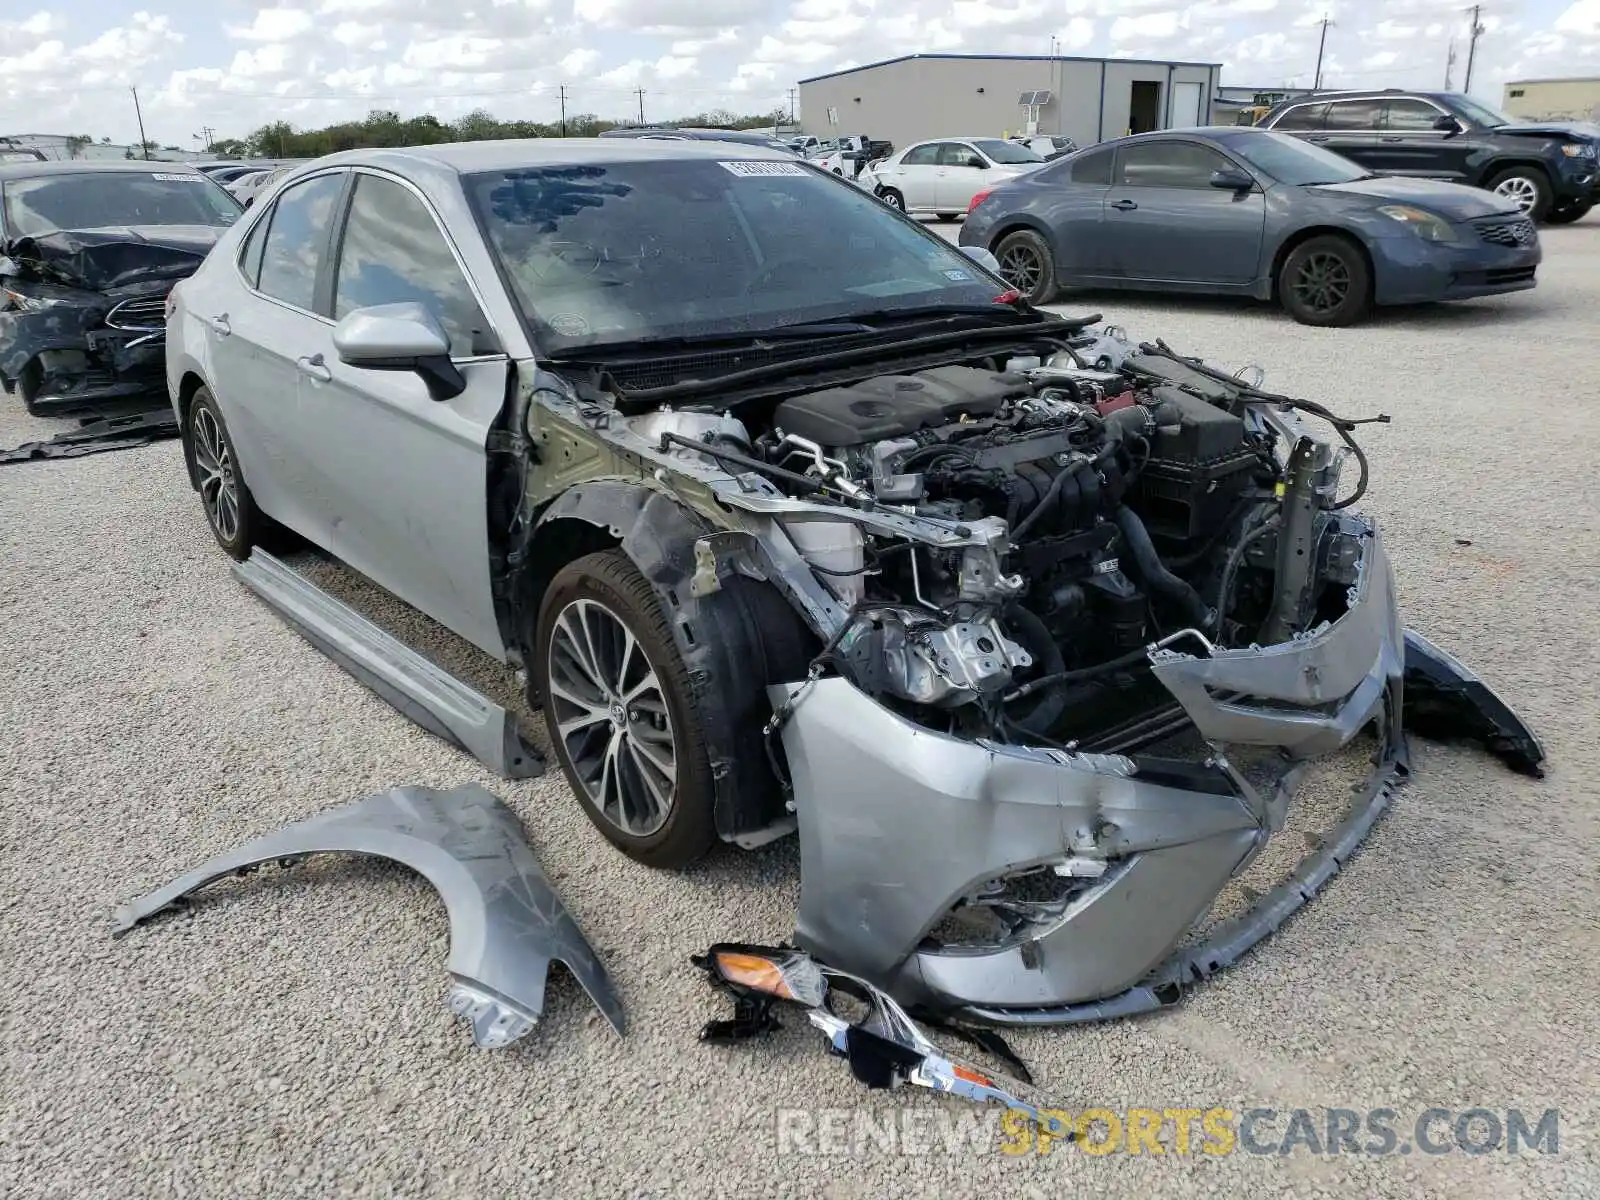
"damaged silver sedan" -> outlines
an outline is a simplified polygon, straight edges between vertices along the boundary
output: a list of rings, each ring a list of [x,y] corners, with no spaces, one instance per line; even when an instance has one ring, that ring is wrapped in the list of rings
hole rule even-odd
[[[1477,738],[1518,769],[1539,771],[1540,744],[1478,679],[1402,625],[1380,530],[1354,508],[1368,481],[1354,418],[1263,389],[1259,370],[1232,375],[1089,318],[1065,319],[1029,307],[990,268],[823,171],[743,146],[571,139],[350,153],[302,167],[250,213],[173,297],[167,376],[195,487],[221,547],[244,560],[274,524],[288,526],[500,660],[524,671],[559,763],[598,832],[639,862],[677,868],[721,840],[754,847],[798,830],[803,870],[796,942],[820,964],[885,989],[908,1008],[1006,1023],[1064,1022],[1149,1010],[1240,955],[1321,887],[1372,825],[1407,772],[1406,728]],[[1348,815],[1284,885],[1198,943],[1184,938],[1280,827],[1309,764],[1368,734],[1375,759]],[[296,626],[374,679],[384,655],[301,604]],[[405,703],[434,729],[451,727],[420,688]]]

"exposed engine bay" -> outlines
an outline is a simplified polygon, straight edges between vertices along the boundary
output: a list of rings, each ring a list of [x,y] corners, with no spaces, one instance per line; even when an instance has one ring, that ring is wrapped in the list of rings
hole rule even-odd
[[[912,517],[915,526],[959,544],[941,547],[935,538],[880,535],[852,518],[779,518],[803,557],[849,614],[827,647],[829,664],[863,691],[942,731],[1014,741],[1074,741],[1105,728],[1110,714],[1133,715],[1150,700],[1149,648],[1173,641],[1193,650],[1277,640],[1339,615],[1356,576],[1362,527],[1339,519],[1335,491],[1345,453],[1307,436],[1293,403],[1263,404],[1248,384],[1157,348],[1126,348],[1111,365],[1086,365],[1079,351],[883,376],[782,399],[760,432],[730,414],[702,418],[682,411],[643,417],[651,429],[692,427],[699,445],[769,469],[769,476],[845,506]]]

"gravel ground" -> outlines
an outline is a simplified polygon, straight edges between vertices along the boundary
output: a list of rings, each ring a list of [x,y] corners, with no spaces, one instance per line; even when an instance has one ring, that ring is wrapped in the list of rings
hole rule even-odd
[[[793,841],[752,854],[724,850],[686,874],[655,874],[615,854],[585,821],[560,777],[507,786],[412,726],[310,649],[233,582],[182,476],[176,443],[70,461],[0,468],[0,688],[7,716],[0,752],[4,1048],[0,1052],[0,1191],[14,1196],[512,1194],[1056,1195],[1066,1187],[1113,1195],[1569,1196],[1600,1194],[1596,1142],[1596,827],[1600,714],[1600,511],[1595,498],[1600,219],[1545,232],[1546,264],[1536,293],[1385,315],[1360,331],[1307,330],[1266,308],[1233,303],[1094,296],[1073,303],[1230,366],[1259,361],[1274,384],[1351,413],[1392,412],[1396,423],[1364,430],[1375,474],[1367,507],[1385,522],[1408,620],[1479,668],[1544,734],[1554,767],[1542,784],[1515,777],[1475,751],[1421,744],[1415,779],[1344,874],[1262,949],[1174,1010],[1148,1019],[1014,1037],[1041,1082],[1064,1106],[1398,1109],[1402,1135],[1423,1108],[1561,1109],[1560,1154],[1371,1156],[1001,1155],[997,1123],[967,1152],[776,1154],[780,1109],[856,1109],[882,1122],[912,1110],[927,1124],[968,1110],[930,1095],[865,1094],[797,1020],[767,1046],[702,1050],[696,1031],[722,1007],[685,960],[715,939],[777,940],[790,933],[799,869]],[[565,976],[551,986],[546,1023],[511,1051],[480,1053],[444,1007],[447,920],[427,884],[396,867],[333,859],[221,886],[192,915],[110,940],[109,909],[251,835],[402,782],[449,787],[475,779],[508,798],[573,913],[608,960],[632,1023],[619,1041]],[[308,561],[320,581],[510,703],[505,672],[339,567]],[[0,445],[42,436],[13,398],[0,397]]]

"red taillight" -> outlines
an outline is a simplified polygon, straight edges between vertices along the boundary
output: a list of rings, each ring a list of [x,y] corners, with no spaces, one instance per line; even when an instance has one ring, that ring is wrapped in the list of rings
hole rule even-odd
[[[971,200],[967,212],[969,214],[983,201],[991,194],[993,189],[985,189],[976,193]]]
[[[1013,289],[1001,293],[995,296],[992,302],[997,304],[1014,305],[1020,303],[1023,297],[1021,293]]]

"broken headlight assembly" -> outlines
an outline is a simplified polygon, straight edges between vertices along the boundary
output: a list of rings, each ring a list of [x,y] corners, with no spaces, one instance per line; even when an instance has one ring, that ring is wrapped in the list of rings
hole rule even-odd
[[[1019,1092],[1033,1084],[1026,1067],[994,1031],[943,1024],[936,1026],[949,1035],[965,1040],[1005,1062],[1015,1078],[1009,1079],[954,1056],[931,1041],[905,1009],[888,994],[858,976],[827,967],[800,949],[720,942],[690,961],[734,1002],[734,1018],[709,1022],[702,1030],[701,1041],[725,1044],[763,1036],[782,1028],[772,1010],[781,1002],[804,1008],[809,1023],[828,1039],[829,1053],[846,1060],[854,1077],[870,1089],[890,1089],[908,1084],[963,1097],[979,1103],[997,1103],[1025,1115],[1054,1136],[1067,1139],[1073,1135],[1048,1106],[1025,1099]]]

